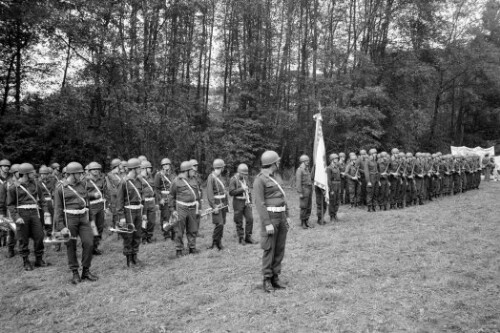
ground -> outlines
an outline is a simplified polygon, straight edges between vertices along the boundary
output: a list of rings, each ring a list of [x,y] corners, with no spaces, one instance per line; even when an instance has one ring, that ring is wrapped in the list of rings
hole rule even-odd
[[[155,243],[142,246],[139,256],[146,264],[141,268],[127,269],[116,235],[107,236],[103,245],[105,255],[94,258],[92,271],[101,278],[97,283],[85,282],[73,287],[69,282],[71,275],[66,264],[65,252],[47,251],[47,259],[53,266],[25,273],[21,258],[5,259],[6,249],[2,249],[0,284],[0,312],[1,332],[285,332],[500,332],[500,223],[498,204],[500,183],[481,183],[481,189],[403,210],[372,213],[341,206],[339,222],[304,230],[298,226],[298,209],[292,207],[291,214],[296,226],[289,232],[282,278],[289,288],[269,294],[262,293],[260,267],[260,245],[242,246],[237,243],[232,215],[228,216],[223,243],[227,248],[222,251],[205,249],[211,242],[212,225],[209,220],[202,223],[203,238],[197,240],[202,254],[175,259],[173,243],[159,238]],[[289,189],[289,201],[293,207],[297,207],[298,197]],[[259,230],[258,219],[254,226]]]

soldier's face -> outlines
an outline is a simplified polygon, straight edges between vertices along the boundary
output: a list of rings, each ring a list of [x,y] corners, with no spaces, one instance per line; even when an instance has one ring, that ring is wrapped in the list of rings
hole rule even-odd
[[[81,180],[83,173],[77,173],[73,174],[73,176],[75,180],[75,181],[79,182]]]
[[[165,172],[166,171],[170,170],[171,166],[170,164],[164,164],[163,166],[162,164],[162,168]]]
[[[96,169],[92,170],[90,170],[90,173],[91,175],[96,177],[99,176],[100,172],[100,170]]]
[[[3,173],[8,173],[10,169],[10,166],[1,166],[1,169]]]
[[[223,168],[216,168],[215,167],[214,172],[217,176],[221,175],[221,174],[223,170]]]
[[[36,178],[36,173],[34,172],[32,172],[28,174],[28,179],[33,180]]]

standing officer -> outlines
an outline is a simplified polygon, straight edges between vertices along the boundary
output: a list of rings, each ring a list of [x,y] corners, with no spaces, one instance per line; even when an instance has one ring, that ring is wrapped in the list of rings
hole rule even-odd
[[[197,215],[199,215],[200,199],[198,186],[193,177],[194,172],[190,161],[183,161],[180,166],[180,173],[172,182],[169,195],[169,206],[172,216],[178,222],[174,225],[176,248],[176,257],[182,256],[184,247],[183,242],[184,231],[186,233],[188,246],[190,254],[196,254],[200,252],[196,249],[196,237],[198,230]]]
[[[137,158],[130,158],[127,163],[128,174],[119,185],[118,192],[117,209],[120,216],[120,220],[119,225],[124,228],[126,225],[133,226],[134,230],[132,233],[123,233],[123,253],[126,257],[127,268],[131,263],[134,265],[138,264],[137,253],[138,253],[141,241],[142,214],[143,210],[143,192],[142,183],[140,179],[140,173],[141,161]]]
[[[43,199],[46,203],[47,209],[51,216],[54,216],[53,196],[54,188],[54,183],[49,183],[50,170],[44,165],[39,168],[40,179],[39,184],[42,190]],[[44,226],[46,237],[51,237],[53,227],[52,223],[46,223],[44,220]],[[49,222],[49,220],[46,221]]]
[[[54,218],[62,235],[73,238],[67,242],[67,254],[69,267],[73,273],[72,283],[77,284],[83,280],[94,281],[98,279],[90,270],[92,260],[94,244],[94,239],[88,212],[88,195],[83,178],[84,171],[82,165],[76,162],[72,162],[67,165],[66,170],[68,176],[64,183],[55,190],[54,201]],[[81,263],[83,268],[81,278],[79,274],[79,266],[76,249],[78,236],[80,237],[82,245],[82,258]]]
[[[224,249],[221,243],[223,235],[224,226],[226,222],[226,215],[228,211],[228,200],[225,186],[220,177],[225,165],[224,161],[221,159],[214,159],[213,166],[214,171],[210,174],[207,180],[207,199],[210,206],[213,210],[212,217],[212,221],[214,225],[213,238],[213,242],[210,249],[216,247],[220,250]]]
[[[416,154],[416,158],[414,168],[416,197],[418,199],[418,203],[419,205],[423,205],[424,192],[424,163],[422,157],[422,153],[418,152]]]
[[[5,216],[11,218],[11,216],[7,208],[7,196],[9,188],[17,183],[19,178],[19,164],[13,164],[9,170],[10,176],[0,187],[0,214]],[[7,234],[7,241],[8,251],[7,258],[11,258],[15,256],[15,247],[17,242],[15,230],[9,230]]]
[[[363,165],[365,178],[366,182],[366,201],[368,209],[368,212],[375,212],[376,210],[377,200],[379,195],[380,183],[380,178],[377,161],[377,149],[369,149],[369,156],[365,160]]]
[[[52,174],[57,181],[60,181],[61,179],[60,164],[58,163],[52,163],[51,166],[52,172],[53,170]]]
[[[94,223],[97,230],[97,235],[94,233],[94,240],[93,255],[101,255],[103,252],[98,248],[102,239],[102,234],[104,229],[105,217],[104,213],[107,193],[105,191],[107,187],[105,180],[101,175],[101,170],[102,168],[100,164],[96,162],[91,162],[88,166],[88,174],[86,178],[85,184],[89,199],[89,219],[91,224]]]
[[[328,181],[328,186],[330,193],[330,198],[329,213],[331,221],[333,220],[337,220],[337,214],[339,206],[341,194],[341,171],[339,165],[339,156],[334,153],[329,156],[330,161],[330,165],[326,169]]]
[[[255,179],[253,185],[256,208],[260,218],[261,224],[261,246],[263,250],[262,264],[263,280],[263,288],[265,292],[270,292],[276,289],[284,289],[285,287],[280,283],[279,276],[281,272],[281,264],[284,256],[285,250],[287,232],[291,223],[289,218],[285,192],[272,175],[278,170],[280,158],[276,152],[272,151],[265,151],[261,157],[262,169]]]
[[[311,214],[312,206],[312,180],[311,173],[309,169],[310,158],[306,155],[302,155],[299,159],[300,165],[296,172],[296,182],[297,190],[299,194],[300,202],[300,212],[301,226],[305,229],[310,228],[308,221]]]
[[[378,169],[380,173],[380,187],[379,191],[378,202],[380,210],[386,211],[389,200],[390,194],[390,188],[389,175],[388,173],[390,165],[390,158],[387,152],[382,152],[378,161]]]
[[[406,200],[406,204],[407,206],[416,205],[417,196],[416,195],[415,167],[416,163],[415,162],[415,158],[413,157],[413,153],[409,152],[407,152],[406,157],[407,162],[406,165],[407,185]]]
[[[144,201],[143,216],[143,224],[146,220],[146,227],[143,225],[142,232],[142,243],[152,243],[152,238],[154,233],[154,229],[156,224],[156,193],[154,189],[154,180],[152,176],[152,164],[148,161],[141,161],[141,175],[140,179],[143,185],[143,197]]]
[[[199,195],[200,201],[200,207],[201,209],[204,199],[203,201],[202,184],[202,180],[198,169],[199,165],[198,161],[196,159],[192,159],[188,162],[190,162],[194,171],[190,172],[191,178],[195,181],[198,186]],[[205,237],[199,231],[201,219],[201,217],[198,213],[196,216],[197,226],[198,224],[197,230],[198,230],[196,234],[197,237]]]
[[[353,151],[349,155],[350,160],[346,167],[346,172],[345,170],[346,178],[348,183],[350,200],[351,208],[354,208],[358,206],[360,193],[360,188],[359,171],[360,165],[356,155]]]
[[[119,221],[119,216],[116,208],[117,206],[117,197],[118,189],[119,185],[122,180],[119,173],[119,168],[121,163],[121,159],[116,158],[111,161],[110,166],[111,170],[106,176],[105,183],[106,181],[107,188],[106,190],[110,198],[109,203],[109,207],[112,214],[112,224],[115,229]]]
[[[346,156],[344,152],[341,152],[337,155],[339,155],[339,161],[338,165],[341,173],[341,189],[340,200],[340,204],[348,204],[349,202],[349,195],[347,181],[345,174],[346,168]]]
[[[11,165],[10,161],[4,159],[0,161],[0,218],[7,216],[6,202],[7,196],[7,183],[11,176],[9,172]],[[0,246],[6,246],[7,244],[8,232],[4,231],[0,231]]]
[[[29,259],[29,239],[32,238],[34,242],[34,250],[36,258],[35,267],[44,267],[48,265],[43,259],[44,247],[43,243],[44,235],[42,224],[40,217],[39,208],[43,208],[44,217],[50,217],[46,203],[43,199],[43,193],[36,180],[36,173],[32,164],[24,163],[19,166],[19,173],[20,177],[17,182],[8,188],[7,205],[11,217],[17,225],[17,234],[19,241],[20,253],[23,258],[24,265],[24,269],[28,271],[34,269]]]
[[[252,239],[253,225],[252,202],[248,185],[248,166],[245,164],[240,164],[237,169],[237,173],[231,178],[229,186],[229,193],[233,198],[234,221],[239,239],[239,243],[244,246],[246,243],[255,244],[254,240]],[[246,224],[245,228],[243,228],[243,217],[245,218]]]
[[[160,220],[161,228],[165,240],[170,237],[173,241],[175,238],[175,231],[172,229],[164,230],[163,225],[169,222],[170,218],[170,213],[168,200],[172,183],[176,176],[171,169],[171,160],[168,158],[163,158],[161,161],[161,171],[156,174],[154,178],[154,185],[156,193],[157,198],[159,198]]]

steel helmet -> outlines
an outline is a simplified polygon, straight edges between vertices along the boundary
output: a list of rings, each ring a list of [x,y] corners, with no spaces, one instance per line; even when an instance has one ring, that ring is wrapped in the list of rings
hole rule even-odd
[[[90,164],[89,162],[88,168],[89,172],[91,170],[102,169],[102,167],[99,163],[95,162],[91,162]]]
[[[389,154],[385,151],[382,151],[381,153],[382,157],[387,157],[388,155]]]
[[[366,155],[367,153],[365,149],[361,149],[363,150],[360,150],[359,154],[360,152],[360,155]]]
[[[117,158],[116,158],[112,160],[111,163],[111,169],[113,169],[117,167],[121,164],[121,160]]]
[[[422,157],[422,153],[418,152],[414,155],[418,158],[421,158]]]
[[[6,159],[2,159],[0,162],[0,166],[9,166],[10,168],[11,164],[10,161]]]
[[[67,173],[67,167],[65,167],[62,169],[62,173],[65,174]]]
[[[64,168],[63,169],[63,173],[73,174],[78,173],[82,173],[84,172],[83,167],[80,163],[76,162],[71,162]]]
[[[215,159],[213,163],[213,168],[215,169],[219,168],[223,168],[225,165],[224,161],[221,159]]]
[[[141,165],[141,160],[140,160],[137,158],[131,158],[130,160],[129,158],[127,165],[128,169],[135,169],[140,167]]]
[[[121,162],[121,166],[123,167],[127,167],[128,169],[128,161],[124,161],[126,160],[122,161]]]
[[[343,152],[341,152],[337,155],[339,155],[339,157],[344,157],[347,155]]]
[[[87,173],[89,170],[89,165],[87,164],[84,169]]]
[[[161,161],[161,166],[168,164],[171,165],[171,160],[168,158],[163,158]]]
[[[413,154],[411,152],[407,152],[406,155],[406,157],[413,157]]]
[[[369,150],[369,154],[372,155],[373,154],[377,154],[377,150],[374,148],[373,148]]]
[[[22,163],[19,167],[19,168],[18,172],[22,175],[27,174],[34,172],[35,172],[35,170],[32,164],[28,163]]]
[[[21,165],[17,164],[13,164],[10,169],[9,171],[12,175],[13,174],[19,171],[19,166]]]
[[[391,154],[396,155],[394,154],[399,154],[399,150],[397,148],[393,148],[391,151]]]
[[[142,162],[143,161],[147,161],[147,158],[143,155],[141,155],[137,158]]]
[[[248,171],[248,166],[245,164],[243,163],[239,165],[237,169],[237,172],[244,175],[248,175],[249,169]]]
[[[193,167],[196,166],[200,165],[199,164],[197,160],[195,159],[191,159],[189,162],[191,163]]]
[[[47,166],[43,165],[42,165],[39,170],[39,174],[49,174],[50,172],[49,168]]]
[[[351,159],[355,159],[356,157],[356,153],[352,152],[351,153],[350,151],[349,156]]]
[[[406,156],[404,152],[399,152],[399,157],[405,157]]]
[[[330,161],[331,161],[335,159],[338,159],[339,157],[340,156],[335,153],[332,153],[332,155],[331,153],[329,157]]]
[[[261,164],[264,166],[268,166],[273,164],[279,161],[280,159],[279,155],[274,151],[270,150],[268,150],[263,153],[261,157]]]
[[[59,168],[60,168],[60,164],[58,163],[52,163],[51,167],[54,169]]]
[[[192,170],[192,163],[191,165],[190,161],[183,161],[180,166],[180,170],[181,172],[185,172],[191,170]]]
[[[300,163],[310,161],[309,157],[306,155],[302,155],[301,157],[300,155],[299,161]]]
[[[146,168],[152,168],[152,164],[148,161],[142,161],[141,164],[141,168],[145,169]]]

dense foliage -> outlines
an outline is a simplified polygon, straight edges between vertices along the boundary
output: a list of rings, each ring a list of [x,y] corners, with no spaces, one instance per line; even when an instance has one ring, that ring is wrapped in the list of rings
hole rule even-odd
[[[241,161],[257,167],[259,154],[266,148],[276,149],[283,157],[285,166],[292,166],[303,151],[310,154],[313,142],[313,114],[322,109],[327,150],[346,151],[369,148],[389,149],[393,146],[411,150],[449,150],[449,145],[490,146],[500,139],[500,0],[448,0],[444,1],[372,0],[125,0],[113,1],[89,0],[0,0],[0,79],[2,90],[0,105],[0,154],[17,161],[30,160],[38,163],[97,160],[104,163],[117,156],[126,158],[143,153],[154,162],[167,155],[178,163],[183,159],[196,158],[208,169],[213,157],[222,157],[233,167]]]

